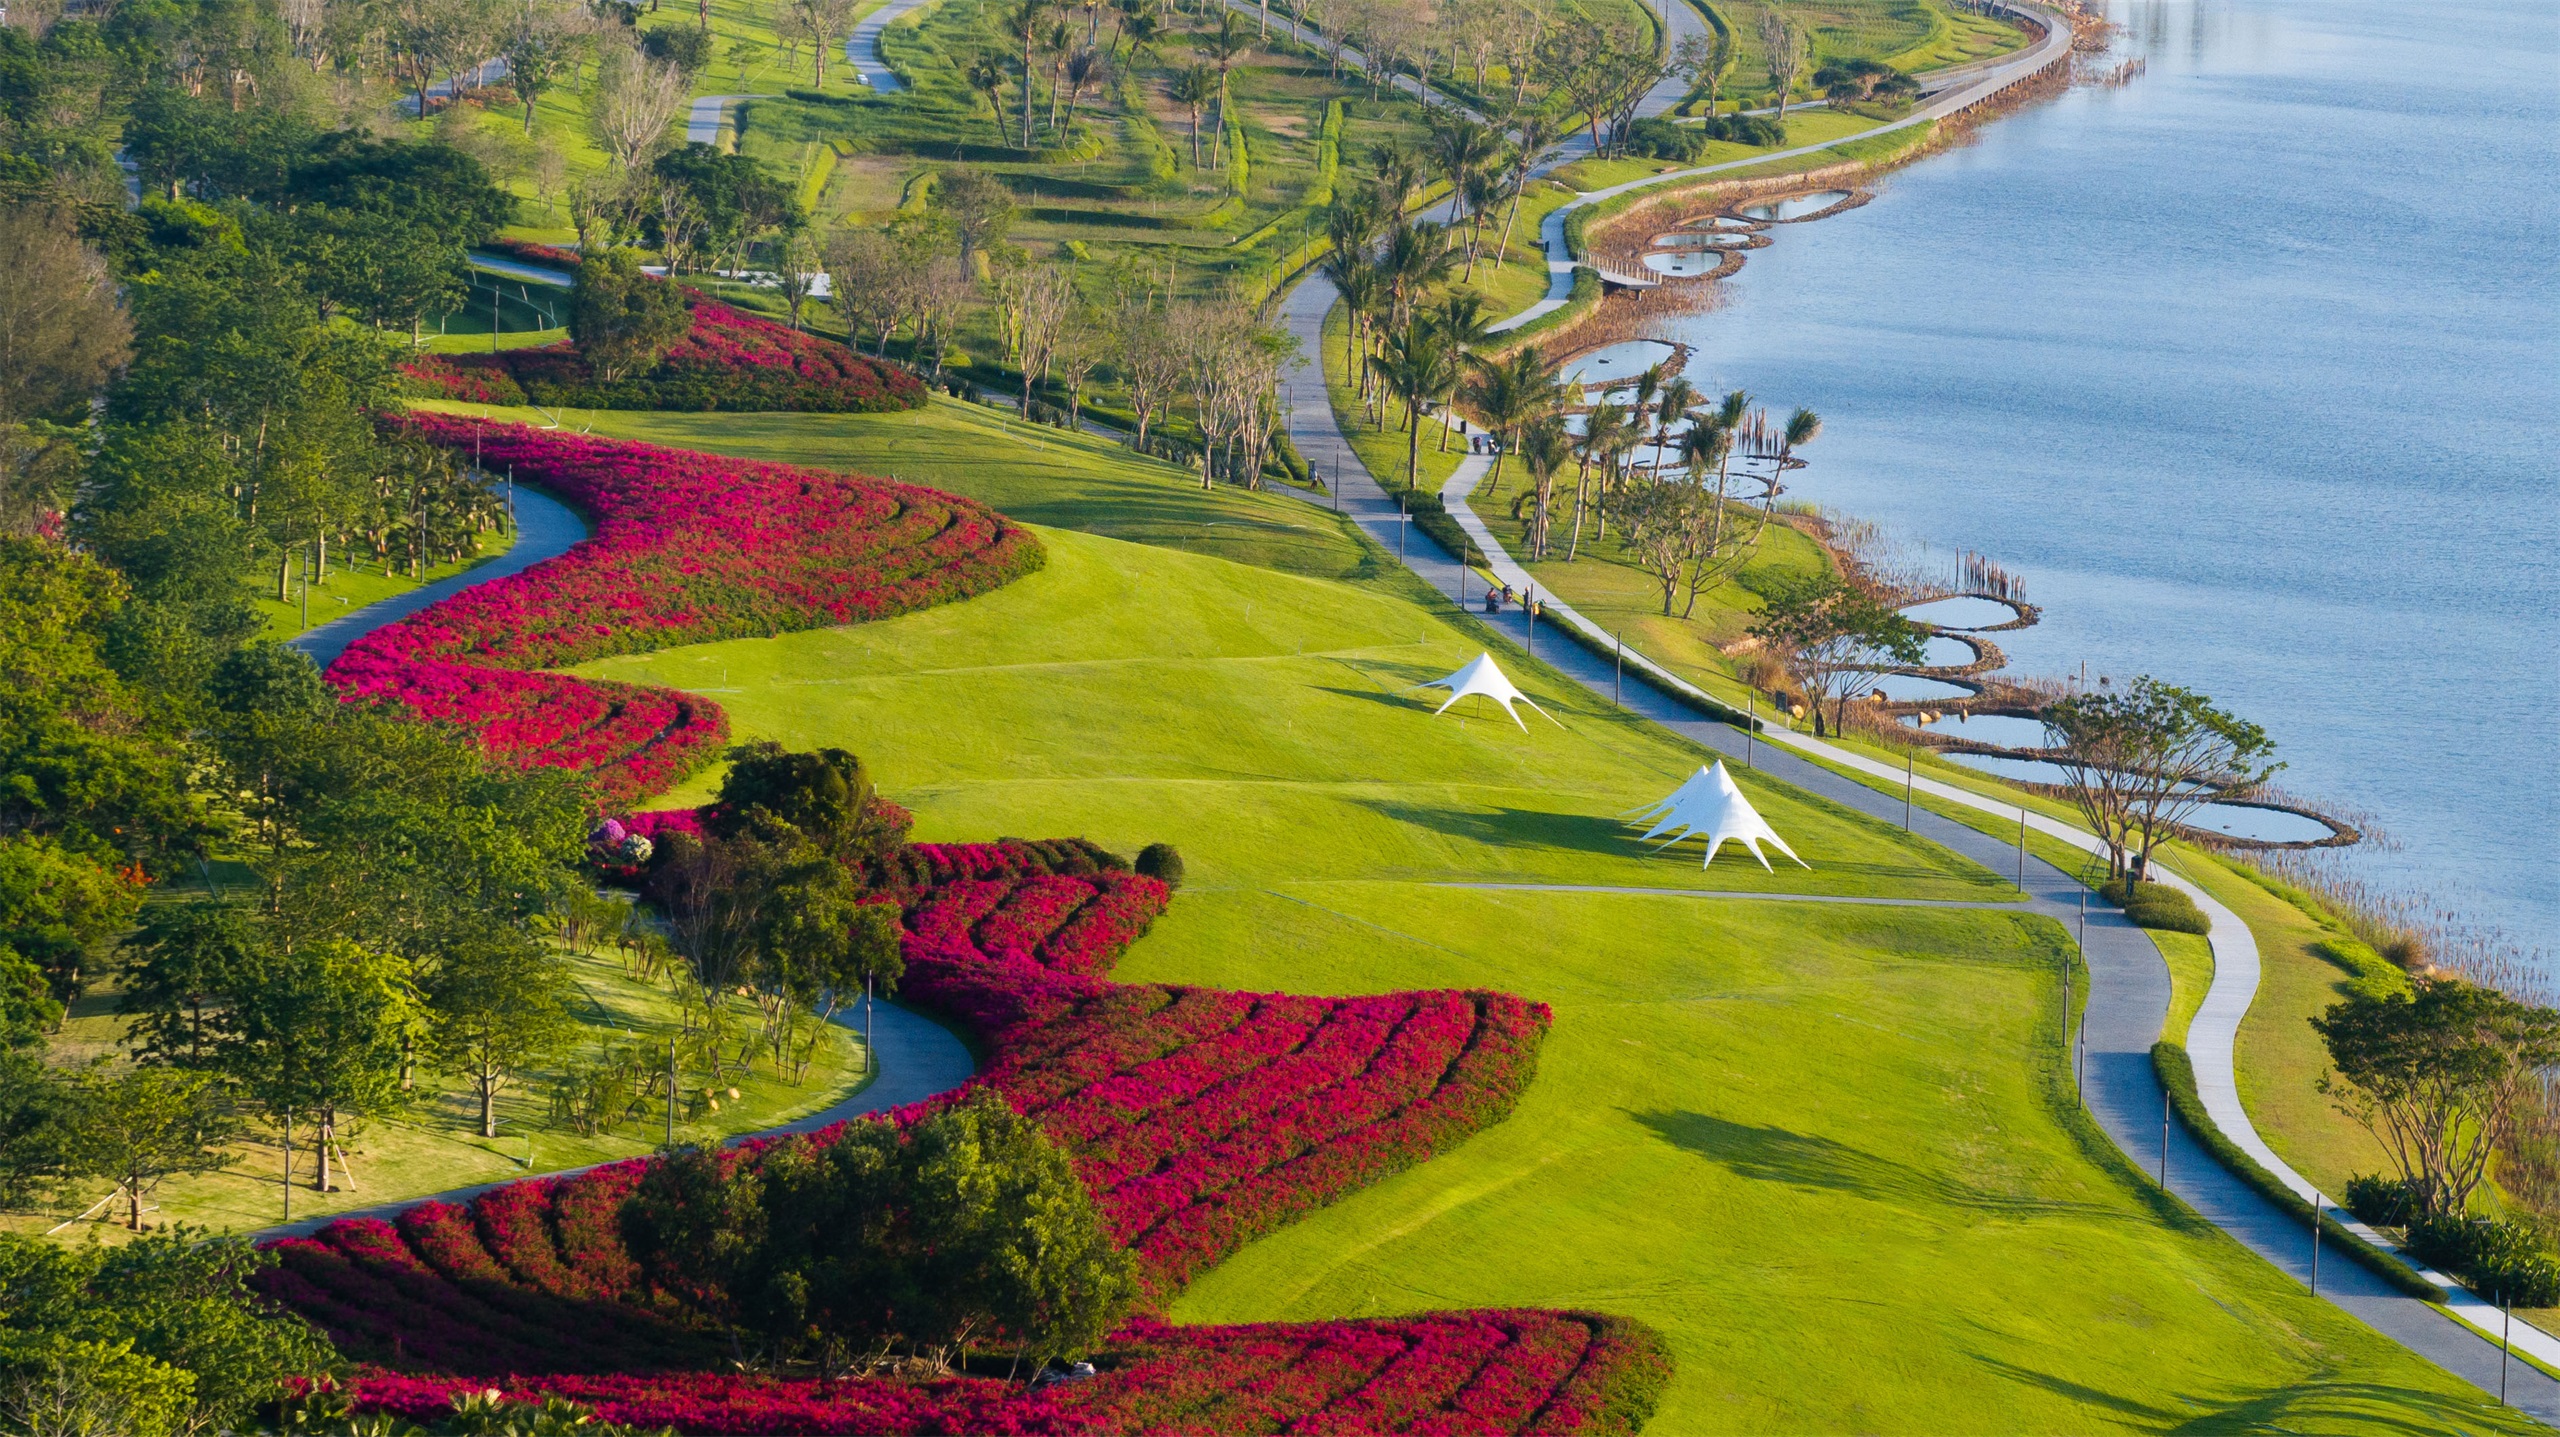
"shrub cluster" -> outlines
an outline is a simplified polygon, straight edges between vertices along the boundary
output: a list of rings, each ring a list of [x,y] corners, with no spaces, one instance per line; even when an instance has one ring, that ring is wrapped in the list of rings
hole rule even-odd
[[[2102,898],[2123,908],[2129,921],[2142,928],[2202,935],[2210,932],[2210,920],[2185,892],[2168,885],[2119,879],[2101,885],[2100,891]]]
[[[1638,1322],[1583,1311],[1491,1310],[1318,1323],[1180,1327],[1140,1320],[1118,1334],[1091,1381],[1039,1388],[977,1375],[914,1383],[870,1379],[825,1381],[732,1372],[479,1378],[366,1371],[349,1384],[355,1408],[425,1421],[448,1414],[457,1395],[496,1387],[508,1402],[531,1405],[549,1396],[584,1403],[603,1421],[674,1428],[688,1434],[969,1433],[1003,1437],[1091,1437],[1114,1433],[1256,1434],[1283,1431],[1383,1433],[1575,1433],[1593,1437],[1632,1437],[1652,1414],[1672,1367],[1658,1336]]]
[[[609,804],[668,787],[721,750],[726,718],[712,701],[671,691],[539,672],[613,654],[882,618],[981,593],[1038,569],[1044,558],[1033,536],[976,503],[917,486],[423,413],[406,420],[433,442],[478,448],[486,467],[506,467],[578,504],[597,525],[593,537],[562,556],[467,590],[355,641],[329,669],[329,680],[348,698],[392,702],[421,716],[469,726],[489,749],[517,760],[586,772]]]
[[[2560,1268],[2544,1250],[2539,1233],[2531,1223],[2466,1214],[2431,1216],[2421,1214],[2411,1219],[2406,1228],[2408,1250],[2423,1261],[2455,1273],[2471,1288],[2509,1306],[2544,1307],[2560,1305]]]
[[[1134,1323],[1108,1339],[1094,1380],[1033,1390],[984,1378],[810,1381],[729,1373],[700,1305],[643,1276],[613,1218],[646,1169],[637,1162],[496,1189],[464,1209],[430,1203],[393,1223],[341,1221],[311,1239],[284,1242],[270,1289],[370,1361],[441,1374],[557,1372],[544,1380],[504,1379],[511,1398],[551,1394],[590,1404],[606,1421],[675,1425],[688,1432],[1263,1432],[1285,1427],[1351,1431],[1635,1432],[1671,1370],[1657,1338],[1641,1325],[1579,1313],[1472,1311],[1388,1321],[1217,1328]],[[1335,999],[1112,983],[1099,976],[1167,903],[1170,890],[1088,843],[913,845],[883,867],[900,876],[909,968],[904,992],[975,1028],[989,1056],[979,1081],[1071,1157],[1109,1232],[1160,1300],[1242,1244],[1502,1119],[1531,1079],[1548,1011],[1502,993],[1427,992]],[[433,1415],[476,1377],[370,1374],[355,1385],[359,1408]],[[910,1125],[956,1101],[946,1097],[891,1116]]]
[[[597,375],[572,343],[485,353],[417,356],[400,366],[413,391],[427,397],[494,403],[637,410],[885,412],[920,407],[926,398],[922,382],[900,369],[862,357],[845,346],[694,295],[687,332],[648,371],[607,380]]]
[[[1697,125],[1681,124],[1661,115],[1636,121],[1627,132],[1626,151],[1630,156],[1688,163],[1700,159],[1709,143],[1718,141],[1754,147],[1776,147],[1785,144],[1785,128],[1770,118],[1741,115],[1714,116]]]

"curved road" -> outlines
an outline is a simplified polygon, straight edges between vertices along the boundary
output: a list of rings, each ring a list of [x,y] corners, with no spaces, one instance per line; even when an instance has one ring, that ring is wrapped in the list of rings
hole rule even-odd
[[[976,1073],[971,1053],[954,1033],[919,1011],[884,1000],[871,1012],[872,1058],[878,1075],[859,1091],[819,1111],[771,1128],[728,1137],[727,1142],[810,1131],[854,1117],[901,1107],[955,1088]],[[375,603],[289,641],[325,669],[356,638],[463,590],[517,573],[567,551],[588,536],[587,526],[572,509],[543,493],[519,486],[514,502],[519,528],[517,544],[509,551],[450,579]],[[558,1176],[589,1170],[589,1166],[548,1171],[322,1215],[255,1231],[250,1236],[265,1238],[305,1235],[341,1217],[388,1217],[426,1201],[460,1202],[523,1177]],[[833,1021],[858,1031],[865,1026],[863,1008],[855,1005],[833,1015]]]

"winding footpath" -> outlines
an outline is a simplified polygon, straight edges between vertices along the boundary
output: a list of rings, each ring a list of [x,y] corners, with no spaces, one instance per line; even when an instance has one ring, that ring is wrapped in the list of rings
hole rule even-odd
[[[1993,869],[2019,876],[2028,907],[2083,933],[2090,988],[2080,1032],[2056,1037],[2066,1054],[2073,1036],[2088,1046],[2085,1104],[2122,1153],[2221,1230],[2296,1279],[2311,1282],[2315,1260],[2308,1229],[2223,1167],[2174,1121],[2149,1054],[2164,1025],[2172,989],[2166,965],[2149,939],[2114,910],[2087,908],[2088,890],[2076,878],[2011,844],[1932,813],[1912,811],[1910,828]],[[1703,745],[1882,820],[1902,821],[1903,797],[1839,773],[1842,768],[1893,787],[1904,779],[1886,765],[1806,736],[1775,730],[1754,741],[1735,725],[1742,716],[1633,651],[1611,659],[1553,631],[1555,622],[1574,624],[1605,649],[1615,640],[1567,605],[1549,599],[1545,659],[1575,681]],[[2506,1324],[2492,1306],[2433,1272],[2423,1274],[2448,1295],[2441,1307],[2408,1296],[2342,1254],[2330,1253],[2318,1272],[2319,1295],[2469,1381],[2545,1418],[2560,1418],[2560,1382],[2524,1363],[2505,1362],[2499,1341],[2560,1367],[2560,1342],[2530,1326]],[[1277,317],[1298,340],[1302,357],[1287,386],[1286,425],[1292,444],[1335,491],[1330,502],[1448,599],[1470,597],[1461,567],[1432,541],[1408,532],[1398,506],[1362,465],[1336,421],[1322,381],[1323,322],[1339,298],[1329,281],[1311,274],[1280,302]],[[2215,976],[2187,1037],[2200,1097],[2213,1123],[2285,1185],[2379,1246],[2389,1247],[2279,1159],[2255,1130],[2238,1098],[2234,1057],[2237,1032],[2259,986],[2259,955],[2245,923],[2193,883],[2170,874],[2209,916]],[[2070,60],[2069,24],[2041,6],[2012,2],[2001,7],[2037,20],[2046,34],[2021,54],[1957,67],[1923,81],[1933,98],[1907,118],[1866,134],[1887,133],[1955,115]],[[1565,306],[1577,264],[1565,232],[1570,212],[1632,191],[1820,153],[1831,144],[1651,176],[1580,196],[1550,214],[1541,228],[1551,276],[1548,296],[1490,328],[1509,331]],[[1479,455],[1463,462],[1441,492],[1449,512],[1487,556],[1495,577],[1525,593],[1537,588],[1465,500],[1492,462]],[[2006,819],[2089,852],[2097,840],[2075,828],[1934,780],[1918,780],[1916,792]],[[1535,629],[1517,608],[1482,620],[1537,654]],[[1632,663],[1687,701],[1644,681],[1627,686],[1619,667]],[[1680,98],[1655,93],[1638,113],[1662,113]]]
[[[2002,874],[2020,876],[2030,910],[2082,932],[2090,987],[2077,1039],[2087,1045],[2083,1102],[2132,1167],[2162,1184],[2197,1214],[2288,1275],[2309,1283],[2314,1259],[2309,1229],[2223,1167],[2171,1115],[2149,1051],[2163,1030],[2172,990],[2167,966],[2150,939],[2115,910],[2088,906],[2089,890],[2078,879],[2008,841],[1915,807],[1910,829]],[[1546,625],[1531,626],[1517,606],[1497,616],[1467,611],[1604,700],[1621,693],[1623,706],[1708,749],[1886,822],[1903,822],[1903,797],[1840,773],[1843,768],[1898,787],[1904,776],[1887,766],[1806,736],[1771,729],[1756,740],[1720,714],[1731,711],[1631,651],[1623,658],[1695,696],[1684,702],[1645,682],[1623,683],[1609,658],[1553,631],[1558,620],[1603,632],[1566,605],[1545,600]],[[1278,315],[1306,355],[1287,386],[1286,423],[1290,440],[1335,492],[1308,502],[1336,504],[1358,527],[1449,600],[1480,599],[1484,586],[1434,543],[1409,529],[1398,505],[1361,464],[1336,420],[1322,382],[1323,322],[1339,296],[1322,276],[1310,276],[1283,300]],[[2445,1307],[2412,1298],[2334,1250],[2319,1263],[2318,1295],[2484,1390],[2544,1418],[2560,1418],[2560,1383],[2524,1362],[2503,1362],[2496,1311],[2452,1285]],[[2208,894],[2169,874],[2209,914],[2215,979],[2188,1035],[2201,1093],[2214,1122],[2299,1192],[2313,1190],[2265,1147],[2239,1106],[2232,1060],[2237,1028],[2256,992],[2259,959],[2245,924]],[[1449,511],[1487,556],[1494,576],[1526,593],[1536,588],[1464,499],[1493,462],[1476,455],[1463,462],[1441,491]],[[2090,850],[2095,838],[2063,824],[1934,780],[1921,779],[1915,791],[2006,819],[2021,817],[2033,832]],[[2560,1344],[2523,1324],[2515,1324],[2514,1349],[2560,1365]]]
[[[861,1088],[825,1108],[773,1127],[726,1137],[725,1142],[809,1132],[858,1116],[895,1109],[956,1088],[976,1073],[973,1057],[957,1034],[917,1010],[883,999],[868,1014],[873,1075]],[[515,574],[567,551],[588,537],[588,526],[571,508],[544,494],[520,486],[513,495],[519,535],[512,549],[447,580],[377,602],[288,642],[324,668],[358,638],[463,590]],[[491,1182],[320,1215],[252,1232],[259,1239],[306,1235],[335,1220],[354,1217],[386,1218],[429,1200],[459,1203],[523,1178],[567,1176],[602,1164],[527,1172]],[[834,1022],[859,1032],[866,1027],[865,1007],[856,1004],[831,1015]]]

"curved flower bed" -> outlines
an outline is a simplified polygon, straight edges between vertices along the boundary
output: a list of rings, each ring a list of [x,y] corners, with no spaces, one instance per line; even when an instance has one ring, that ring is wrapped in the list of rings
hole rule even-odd
[[[572,343],[485,353],[416,356],[400,367],[411,388],[423,396],[491,403],[595,408],[719,411],[885,412],[919,407],[927,393],[915,376],[860,356],[847,347],[690,293],[691,326],[649,372],[605,380],[592,371]]]
[[[1044,558],[1031,534],[974,502],[916,486],[428,413],[406,421],[441,445],[478,445],[484,465],[545,486],[581,506],[597,524],[594,536],[562,556],[466,591],[355,641],[329,669],[329,680],[348,697],[383,700],[476,730],[486,748],[521,761],[588,773],[607,802],[624,802],[672,784],[717,753],[728,737],[724,715],[711,700],[670,691],[530,671],[656,648],[883,618],[984,592],[1039,568]]]
[[[1040,1390],[972,1376],[927,1383],[758,1377],[722,1372],[724,1352],[667,1294],[647,1290],[611,1216],[643,1166],[637,1161],[494,1189],[465,1206],[425,1203],[388,1222],[350,1219],[282,1244],[266,1290],[319,1323],[372,1367],[355,1385],[360,1407],[420,1417],[465,1389],[568,1395],[613,1420],[701,1433],[1630,1432],[1641,1426],[1670,1367],[1650,1329],[1623,1320],[1572,1312],[1463,1312],[1364,1322],[1176,1328],[1142,1317],[1113,1338],[1096,1380]],[[973,1026],[991,1055],[980,1077],[1064,1144],[1159,1301],[1251,1239],[1409,1165],[1507,1115],[1532,1076],[1548,1012],[1507,994],[1445,991],[1330,999],[1111,982],[1099,976],[1168,903],[1168,890],[1086,843],[916,846],[885,871],[943,876],[895,894],[907,921],[908,995]]]
[[[456,1394],[496,1386],[510,1398],[531,1403],[550,1393],[593,1406],[602,1420],[700,1434],[973,1433],[1055,1437],[1138,1433],[1543,1434],[1632,1432],[1641,1426],[1670,1364],[1649,1329],[1623,1319],[1582,1312],[1494,1310],[1358,1321],[1187,1327],[1135,1322],[1116,1339],[1109,1367],[1091,1381],[1026,1392],[1020,1385],[976,1376],[910,1384],[861,1381],[820,1382],[721,1373],[545,1377],[536,1382],[367,1373],[353,1383],[358,1406],[423,1421],[443,1415]]]

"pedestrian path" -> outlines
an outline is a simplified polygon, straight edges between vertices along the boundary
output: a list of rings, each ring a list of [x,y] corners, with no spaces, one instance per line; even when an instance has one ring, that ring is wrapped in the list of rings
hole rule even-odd
[[[716,145],[730,105],[747,100],[777,98],[767,94],[737,94],[696,97],[691,103],[687,116],[686,139],[688,143]]]
[[[509,550],[449,578],[377,602],[305,631],[286,644],[306,654],[324,671],[356,638],[469,588],[512,575],[566,551],[587,537],[588,527],[576,513],[555,499],[529,488],[517,488],[514,501],[518,538]]]
[[[856,24],[845,44],[844,57],[862,83],[881,95],[895,93],[908,88],[885,60],[880,48],[882,36],[888,27],[926,5],[931,0],[891,0]]]
[[[887,1000],[870,1006],[871,1056],[877,1075],[857,1092],[819,1111],[779,1126],[724,1138],[724,1144],[813,1131],[860,1116],[888,1112],[956,1088],[973,1076],[976,1068],[967,1048],[950,1030],[916,1010]],[[262,1239],[309,1235],[330,1223],[349,1218],[387,1219],[425,1202],[462,1203],[491,1190],[530,1177],[566,1177],[607,1164],[588,1164],[406,1198],[358,1209],[334,1212],[254,1231],[251,1236]],[[866,1006],[858,1004],[833,1014],[832,1021],[860,1032],[866,1024]]]
[[[2165,1022],[2172,989],[2167,967],[2151,940],[2114,910],[2090,905],[2087,885],[2022,847],[1914,805],[1910,829],[2019,882],[2027,897],[2017,908],[2052,918],[2080,939],[2090,987],[2081,1023],[2069,1039],[2086,1047],[2084,1102],[2126,1160],[2263,1259],[2300,1281],[2309,1281],[2314,1257],[2308,1228],[2232,1174],[2174,1121],[2149,1053]],[[1557,632],[1557,621],[1582,617],[1541,599],[1547,622],[1533,625],[1516,605],[1495,616],[1468,612],[1606,703],[1610,699],[1735,763],[1760,770],[1885,822],[1904,822],[1903,794],[1884,792],[1840,771],[1843,767],[1897,784],[1903,775],[1830,744],[1774,729],[1755,736],[1688,699],[1644,683],[1622,683],[1613,655],[1593,651]],[[1332,505],[1451,603],[1480,597],[1484,585],[1435,543],[1412,532],[1398,505],[1360,463],[1336,422],[1321,379],[1322,322],[1338,297],[1322,276],[1310,276],[1281,302],[1277,318],[1299,340],[1302,358],[1286,389],[1284,422],[1291,440],[1332,491],[1308,502]],[[2503,1354],[2471,1321],[2479,1312],[2422,1303],[2332,1250],[2319,1269],[2319,1296],[2489,1392],[2501,1390]],[[2198,893],[2213,923],[2218,965],[2206,1009],[2244,1012],[2256,983],[2255,953],[2235,915]],[[1453,516],[1484,551],[1496,580],[1529,591],[1528,577],[1464,502],[1487,460],[1472,455],[1442,492]],[[2066,826],[1934,780],[1918,780],[1912,792],[2023,821],[2032,833],[2091,842]],[[2502,1377],[2512,1403],[2546,1418],[2560,1418],[2560,1383],[2519,1362]],[[2517,1351],[2533,1351],[2541,1335],[2517,1325]],[[2207,1039],[2200,1013],[2190,1043]],[[2227,1036],[2218,1071],[2230,1070]],[[2220,956],[2236,930],[2231,962]]]

